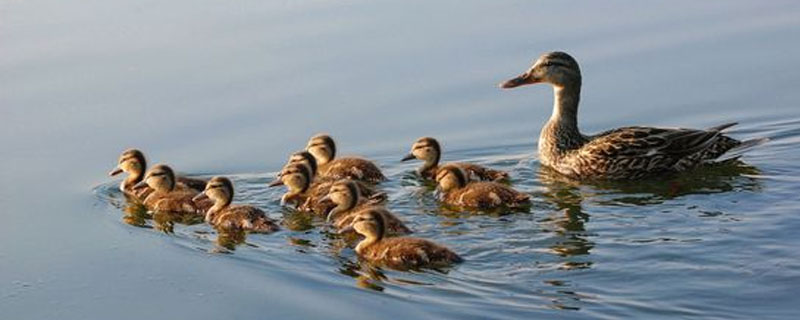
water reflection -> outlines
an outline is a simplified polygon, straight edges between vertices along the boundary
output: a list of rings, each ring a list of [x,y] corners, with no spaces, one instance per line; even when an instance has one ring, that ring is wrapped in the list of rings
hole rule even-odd
[[[758,191],[762,188],[759,180],[754,177],[760,175],[760,171],[755,167],[738,160],[733,160],[725,163],[705,166],[696,170],[679,174],[642,180],[633,182],[627,181],[577,181],[569,179],[546,167],[540,168],[539,179],[544,185],[562,190],[570,190],[579,193],[581,188],[585,188],[584,193],[594,195],[592,201],[607,205],[639,205],[637,206],[660,204],[665,201],[683,196],[697,194],[711,194],[735,191]],[[560,200],[553,203],[560,204],[565,207],[558,207],[569,209],[569,203],[575,203],[575,201],[570,202],[567,194],[553,195]]]

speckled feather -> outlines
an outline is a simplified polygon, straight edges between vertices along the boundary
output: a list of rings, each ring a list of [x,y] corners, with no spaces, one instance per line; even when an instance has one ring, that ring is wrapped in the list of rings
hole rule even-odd
[[[472,182],[463,187],[441,193],[441,201],[448,204],[463,207],[482,209],[489,209],[503,207],[513,208],[520,207],[524,207],[530,205],[530,195],[522,193],[502,184],[494,182]]]
[[[209,223],[218,228],[222,228],[228,230],[240,230],[257,233],[269,233],[274,232],[280,229],[278,225],[272,220],[266,216],[264,212],[258,208],[246,205],[228,205],[219,211],[214,213]]]

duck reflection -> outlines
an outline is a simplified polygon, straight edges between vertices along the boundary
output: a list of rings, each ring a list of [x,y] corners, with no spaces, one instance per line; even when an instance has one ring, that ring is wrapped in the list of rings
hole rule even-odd
[[[217,238],[215,243],[219,248],[223,248],[231,251],[235,250],[236,246],[240,245],[245,243],[246,237],[246,232],[240,229],[226,229],[219,228],[217,231]]]
[[[762,189],[760,182],[756,177],[761,174],[757,168],[737,160],[732,160],[727,162],[704,166],[690,172],[634,181],[585,181],[581,182],[569,179],[547,167],[541,167],[539,173],[540,182],[549,187],[554,186],[558,188],[572,188],[577,191],[581,186],[590,188],[588,192],[602,196],[593,200],[600,204],[644,205],[659,204],[665,201],[683,196],[697,194],[712,194],[736,191],[757,191]]]

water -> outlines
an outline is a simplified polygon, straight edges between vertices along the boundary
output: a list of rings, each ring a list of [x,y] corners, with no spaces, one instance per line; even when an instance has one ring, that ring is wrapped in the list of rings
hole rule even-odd
[[[365,318],[390,317],[479,319],[490,318],[791,318],[796,314],[800,259],[797,249],[800,121],[799,64],[800,5],[787,1],[757,1],[584,4],[553,2],[438,2],[396,3],[299,1],[226,3],[214,1],[85,1],[81,5],[46,0],[0,2],[0,172],[3,209],[0,236],[0,319],[145,318]],[[771,137],[771,142],[745,155],[744,163],[661,181],[626,184],[581,185],[558,180],[540,169],[535,153],[536,134],[550,113],[551,91],[543,86],[501,92],[495,84],[523,71],[539,53],[556,49],[570,52],[580,61],[585,80],[579,123],[586,133],[632,124],[701,127],[740,120],[730,135],[739,138]],[[445,273],[376,270],[359,263],[350,249],[303,217],[277,207],[280,190],[263,187],[291,152],[301,148],[309,136],[322,130],[333,134],[344,154],[362,154],[379,162],[391,180],[382,187],[390,194],[390,207],[421,236],[446,244],[468,260]],[[151,162],[168,162],[181,171],[200,176],[223,174],[235,179],[239,201],[255,204],[297,228],[271,235],[253,235],[229,253],[216,248],[216,234],[203,225],[174,226],[173,233],[129,225],[107,173],[123,149],[133,146],[143,149]],[[530,213],[475,215],[439,210],[429,189],[408,175],[416,164],[398,162],[418,136],[433,135],[445,143],[445,159],[472,161],[511,171],[515,187],[531,194],[535,204]]]

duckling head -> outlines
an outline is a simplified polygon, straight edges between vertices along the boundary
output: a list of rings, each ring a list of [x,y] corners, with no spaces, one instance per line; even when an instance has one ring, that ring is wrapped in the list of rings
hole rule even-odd
[[[118,161],[118,165],[113,170],[109,172],[109,176],[115,176],[123,172],[125,172],[135,178],[140,178],[146,169],[146,161],[142,152],[136,149],[128,149],[121,154]]]
[[[308,165],[300,163],[296,163],[292,164],[287,164],[278,175],[278,179],[268,185],[272,187],[280,185],[285,185],[289,191],[281,197],[281,205],[285,205],[288,201],[292,197],[306,192],[310,186],[311,180],[310,170]]]
[[[567,53],[557,51],[546,53],[539,57],[527,71],[518,77],[511,79],[500,84],[500,88],[508,89],[531,84],[542,83],[549,83],[557,87],[572,87],[576,86],[580,87],[581,81],[581,76],[580,69],[576,60]]]
[[[310,139],[306,147],[306,151],[307,151],[315,157],[318,165],[323,165],[331,161],[335,158],[336,152],[336,147],[333,139],[329,135],[323,134],[317,134]]]
[[[162,164],[158,164],[149,170],[142,181],[134,187],[137,188],[148,186],[156,191],[167,192],[174,190],[176,182],[174,172],[169,166]]]
[[[217,176],[209,180],[206,185],[205,190],[193,198],[193,201],[199,201],[207,197],[214,201],[214,205],[211,209],[207,211],[205,218],[206,222],[211,222],[214,218],[215,213],[221,209],[229,205],[232,201],[234,193],[233,183],[228,178]]]
[[[217,176],[209,180],[204,191],[194,199],[202,198],[201,195],[204,195],[213,200],[217,204],[222,204],[222,206],[226,206],[231,203],[234,195],[234,190],[232,182],[228,178]]]
[[[370,208],[372,209],[367,209],[359,213],[354,219],[350,228],[343,229],[341,232],[349,232],[352,227],[352,229],[366,238],[365,242],[367,243],[376,241],[382,239],[386,232],[385,209],[381,208]],[[360,249],[364,243],[359,243],[359,244],[355,250],[360,253]]]
[[[454,189],[463,188],[468,183],[467,175],[462,169],[455,166],[443,166],[438,172],[436,176],[436,180],[439,189],[443,192],[447,192]]]
[[[328,213],[326,220],[330,221],[339,211],[349,210],[353,209],[358,203],[360,198],[360,191],[356,182],[351,180],[341,180],[343,181],[338,181],[331,186],[328,193],[321,201],[329,200],[337,206]]]
[[[436,139],[429,137],[422,137],[415,141],[411,148],[410,153],[400,160],[402,161],[406,161],[414,159],[424,160],[426,164],[435,165],[439,163],[441,155],[441,147]]]
[[[308,166],[310,171],[310,175],[312,178],[316,175],[317,167],[317,162],[315,157],[310,152],[306,151],[299,151],[291,154],[287,164],[292,164],[299,163]]]

